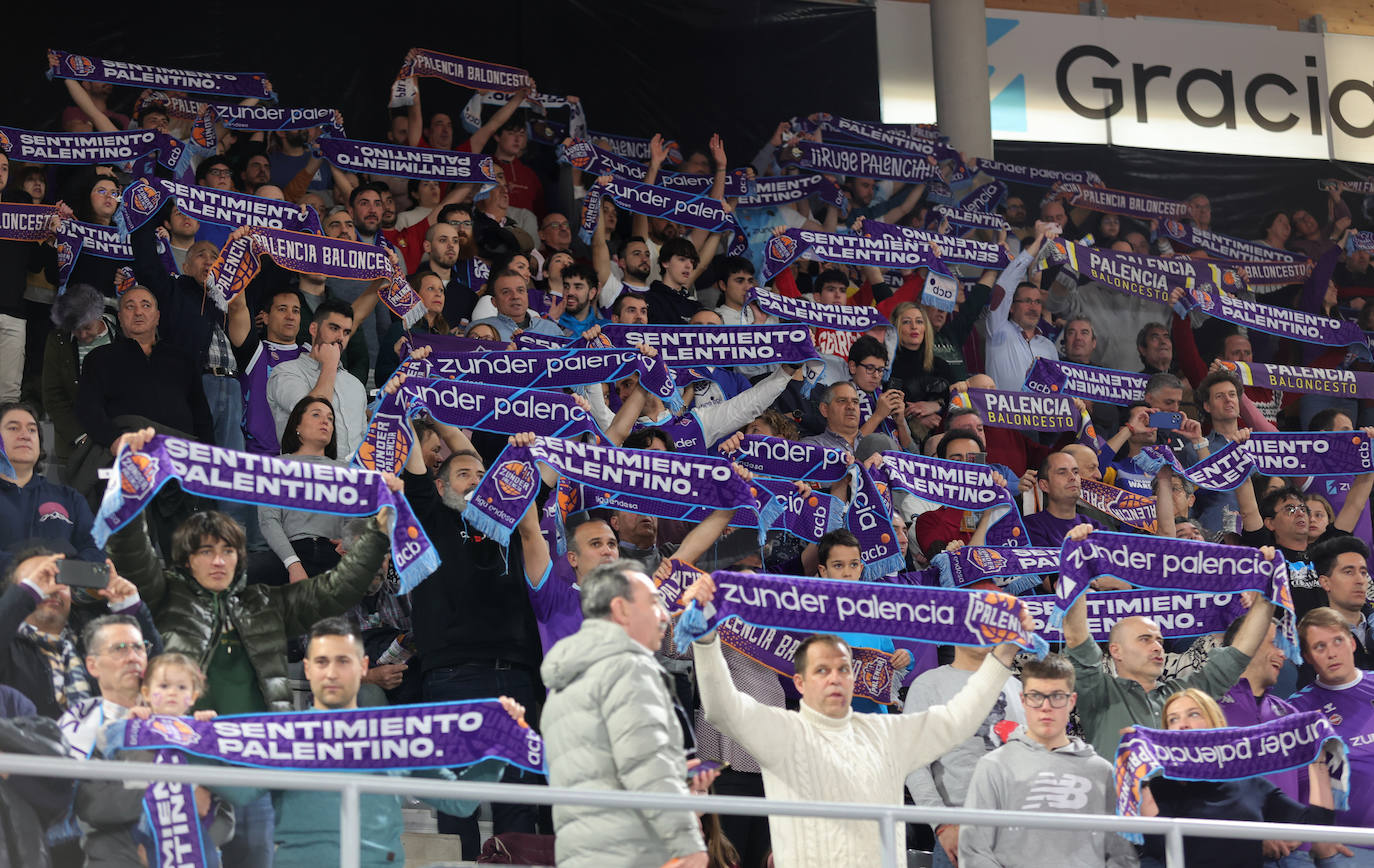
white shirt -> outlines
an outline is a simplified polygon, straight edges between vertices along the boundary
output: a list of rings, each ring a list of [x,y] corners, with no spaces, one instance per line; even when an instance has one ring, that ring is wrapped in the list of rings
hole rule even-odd
[[[998,389],[1014,391],[1021,389],[1028,371],[1036,358],[1058,360],[1058,354],[1053,341],[1039,333],[1027,340],[1021,328],[1010,321],[1008,317],[1017,286],[1025,275],[1031,260],[1030,252],[1022,251],[998,277],[997,285],[1002,291],[994,306],[990,309],[987,324],[987,344],[986,373],[994,379]]]

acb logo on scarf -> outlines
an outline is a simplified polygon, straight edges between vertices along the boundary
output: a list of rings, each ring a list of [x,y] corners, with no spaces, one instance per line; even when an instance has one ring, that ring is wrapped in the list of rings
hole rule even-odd
[[[154,489],[159,463],[157,458],[141,452],[126,451],[119,460],[120,479],[121,490],[126,496],[142,499],[151,495]]]
[[[71,74],[78,76],[89,76],[95,69],[95,65],[92,60],[87,57],[79,55],[69,55],[66,59],[66,63]]]
[[[992,591],[970,593],[965,619],[965,625],[970,633],[981,638],[985,644],[992,645],[1019,641],[1021,630],[1020,620],[1015,610],[1017,603],[1016,598],[1004,593]]]

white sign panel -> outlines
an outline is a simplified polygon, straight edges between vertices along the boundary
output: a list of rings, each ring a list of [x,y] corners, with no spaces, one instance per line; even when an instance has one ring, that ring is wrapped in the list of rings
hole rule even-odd
[[[1374,38],[1287,32],[1255,26],[1172,19],[1136,19],[987,10],[990,107],[994,139],[1075,142],[1190,151],[1374,162]],[[931,36],[928,5],[880,0],[877,15],[883,121],[893,123],[933,122],[935,118],[933,75],[928,47]]]

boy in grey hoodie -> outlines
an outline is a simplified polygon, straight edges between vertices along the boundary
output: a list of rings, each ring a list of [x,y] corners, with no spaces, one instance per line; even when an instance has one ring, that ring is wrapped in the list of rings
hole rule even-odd
[[[1110,763],[1097,755],[1089,745],[1066,734],[1068,718],[1076,703],[1074,668],[1066,659],[1053,653],[1042,661],[1030,661],[1022,667],[1022,695],[1027,727],[1014,733],[1006,744],[983,757],[975,767],[965,804],[969,808],[1076,813],[1114,813],[1114,772]],[[1116,833],[1063,831],[962,825],[958,840],[959,868],[992,868],[999,865],[1020,868],[1132,868],[1139,864],[1134,848]]]

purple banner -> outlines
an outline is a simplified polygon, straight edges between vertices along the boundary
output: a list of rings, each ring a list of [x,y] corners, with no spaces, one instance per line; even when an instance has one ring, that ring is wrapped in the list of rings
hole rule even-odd
[[[987,425],[1012,429],[1057,432],[1076,431],[1079,423],[1079,414],[1071,398],[1061,394],[1046,395],[1031,391],[1014,391],[971,389],[962,389],[951,395],[951,406],[976,408]]]
[[[1009,641],[1041,655],[1048,646],[1037,635],[1025,633],[1020,624],[1021,603],[1016,597],[997,591],[975,591],[719,571],[712,573],[717,589],[712,607],[705,614],[705,625],[713,625],[734,617],[748,624],[812,633],[860,633],[904,639],[916,642],[986,647]],[[679,620],[678,644],[681,649],[684,639],[705,634],[699,612],[692,603]]]
[[[1140,374],[1037,358],[1028,372],[1024,385],[1025,389],[1043,394],[1073,397],[1125,406],[1142,400],[1148,377]]]
[[[276,100],[276,94],[270,90],[265,73],[226,73],[179,69],[100,59],[53,49],[47,51],[49,67],[48,77],[100,82],[138,88],[150,88],[242,98]]]
[[[168,481],[176,479],[183,490],[193,495],[248,504],[355,517],[372,515],[389,506],[394,512],[390,535],[393,564],[408,590],[439,567],[439,558],[403,496],[390,490],[380,475],[369,471],[329,464],[317,464],[230,450],[157,434],[141,452],[124,448],[115,459],[115,474],[110,477],[91,535],[102,548],[110,535],[130,522]]]
[[[42,242],[54,233],[53,219],[57,214],[57,205],[34,205],[10,203],[0,203],[0,240],[34,242]]]
[[[808,634],[772,628],[756,627],[735,618],[717,626],[718,639],[727,646],[760,664],[788,678],[795,674],[793,659],[797,650]],[[854,696],[889,705],[893,702],[891,691],[894,674],[890,655],[877,649],[853,647]],[[683,610],[681,595],[690,584],[705,573],[690,565],[674,559],[667,579],[661,581],[655,576],[661,600],[671,615],[675,616]]]
[[[1181,464],[1169,446],[1160,444],[1143,447],[1133,460],[1136,466],[1148,476],[1154,477],[1162,466],[1169,465],[1176,473],[1200,488],[1212,491],[1231,491],[1245,483],[1256,469],[1255,461],[1244,447],[1234,442],[1226,445],[1186,469]]]
[[[827,144],[801,139],[792,145],[779,148],[777,158],[780,165],[794,164],[804,169],[827,174],[920,183],[935,180],[944,180],[938,161],[933,157],[920,154],[877,151],[834,144]],[[957,180],[964,176],[957,172],[951,180]]]
[[[1219,594],[1257,591],[1285,612],[1276,642],[1291,657],[1297,657],[1297,645],[1288,566],[1281,553],[1276,552],[1273,560],[1266,560],[1259,549],[1247,546],[1225,546],[1216,543],[1098,531],[1081,540],[1066,539],[1061,549],[1061,566],[1052,621],[1058,625],[1064,614],[1089,587],[1091,581],[1100,576],[1112,576],[1142,588]]]
[[[813,195],[817,196],[827,205],[846,210],[849,204],[839,187],[832,181],[820,175],[785,175],[754,179],[754,189],[752,193],[738,198],[736,208],[761,208],[787,204],[805,199]]]
[[[863,571],[862,576],[865,581],[873,581],[895,573],[905,566],[905,560],[892,525],[893,508],[887,484],[876,479],[879,474],[858,463],[850,464],[850,500],[845,511],[844,519],[845,527],[858,539]]]
[[[826,304],[805,299],[789,297],[755,286],[750,289],[746,299],[746,305],[756,304],[763,313],[788,321],[799,322],[815,327],[844,331],[863,332],[878,328],[888,328],[892,323],[874,308],[849,305]]]
[[[872,237],[898,237],[927,244],[936,243],[940,249],[939,262],[967,265],[984,268],[1003,268],[1011,262],[1005,247],[999,244],[918,229],[913,227],[903,226],[865,219],[860,234]]]
[[[788,229],[769,238],[765,247],[762,282],[767,283],[799,258],[851,265],[872,265],[885,269],[907,269],[928,268],[946,270],[927,242],[892,234],[839,234],[800,229]]]
[[[159,163],[169,170],[177,168],[182,152],[182,145],[165,133],[149,130],[79,133],[58,133],[31,131],[0,125],[0,151],[4,151],[12,162],[68,165],[125,164],[156,153]]]
[[[543,741],[530,727],[514,721],[495,699],[474,700],[341,710],[229,715],[203,721],[165,716],[127,720],[117,750],[169,749],[231,765],[310,771],[383,771],[465,767],[492,757],[538,774],[544,771]]]
[[[403,358],[420,346],[432,346],[435,353],[453,354],[458,353],[476,353],[508,350],[510,345],[506,342],[497,340],[485,340],[450,334],[444,335],[411,332],[403,335],[402,354]]]
[[[318,235],[322,234],[318,215],[315,209],[287,202],[160,179],[144,177],[130,184],[123,193],[121,207],[115,218],[117,223],[122,221],[126,232],[136,231],[157,213],[168,200],[175,200],[179,211],[204,223],[236,227],[244,225],[260,226]]]
[[[935,205],[931,210],[931,216],[926,225],[937,225],[941,220],[962,231],[976,230],[1007,231],[1011,228],[1002,216],[993,212],[942,205]]]
[[[204,864],[204,843],[202,833],[202,822],[199,816],[192,784],[166,781],[155,781],[146,788],[144,799],[144,812],[153,834],[156,863],[160,868],[201,868]],[[184,765],[186,761],[180,752],[171,750],[159,750],[155,760],[158,764]],[[181,722],[181,718],[168,718],[165,720]]]
[[[993,182],[976,187],[957,203],[959,208],[973,211],[994,212],[1001,204],[1008,194],[1008,190],[1005,184],[1000,181]]]
[[[1306,259],[1294,262],[1242,260],[1213,258],[1212,262],[1219,268],[1234,271],[1241,275],[1246,286],[1254,289],[1257,294],[1265,294],[1279,287],[1297,283],[1303,283],[1310,277],[1313,267],[1312,261]]]
[[[399,89],[411,77],[433,77],[454,85],[481,91],[513,92],[533,85],[530,74],[524,69],[469,58],[450,55],[428,49],[413,48],[397,77],[396,85]],[[391,108],[412,104],[413,98],[409,101],[397,101],[398,91],[394,90]]]
[[[1158,625],[1164,638],[1184,638],[1225,632],[1235,619],[1243,616],[1247,610],[1239,594],[1217,594],[1150,590],[1090,591],[1085,595],[1089,630],[1095,641],[1104,642],[1109,641],[1111,628],[1118,622],[1129,617],[1148,617]],[[1063,642],[1060,627],[1050,625],[1056,599],[1054,595],[1020,596],[1036,620],[1037,633],[1050,642]]]
[[[1302,311],[1246,300],[1219,290],[1215,285],[1207,288],[1195,286],[1187,291],[1192,302],[1210,316],[1277,336],[1312,344],[1337,347],[1349,346],[1369,357],[1369,349],[1365,336],[1356,323],[1348,320],[1326,317]]]
[[[586,140],[573,138],[562,143],[557,150],[559,161],[592,175],[614,175],[642,182],[647,178],[648,170],[644,164],[625,159]],[[713,176],[661,171],[656,176],[655,185],[705,195],[714,185]],[[743,170],[736,170],[727,174],[723,197],[729,200],[753,193],[753,181]]]
[[[1042,169],[980,158],[976,162],[976,170],[999,180],[1045,187],[1049,187],[1062,183],[1068,183],[1100,187],[1104,186],[1102,180],[1095,172],[1087,171]]]
[[[1193,730],[1164,730],[1137,726],[1123,736],[1115,758],[1117,790],[1117,814],[1124,816],[1139,815],[1142,784],[1157,776],[1180,781],[1222,781],[1239,780],[1303,768],[1323,758],[1332,771],[1331,782],[1336,808],[1343,811],[1347,806],[1349,765],[1346,758],[1346,745],[1327,718],[1319,711],[1302,711],[1254,726]],[[1138,844],[1144,840],[1138,835],[1126,836]]]
[[[1214,282],[1223,278],[1221,272],[1205,262],[1184,257],[1159,257],[1104,250],[1061,239],[1048,243],[1043,254],[1050,263],[1064,265],[1076,273],[1126,294],[1168,306],[1172,290],[1186,287],[1191,282]]]
[[[1369,436],[1362,430],[1328,432],[1253,432],[1244,447],[1254,460],[1258,473],[1271,476],[1336,476],[1357,475],[1374,470]]]
[[[1139,494],[1090,479],[1081,479],[1080,501],[1093,508],[1108,515],[1117,522],[1132,526],[1151,534],[1157,533],[1156,498]]]
[[[935,582],[921,582],[952,588],[961,588],[981,581],[992,580],[1000,588],[1017,595],[1039,583],[1039,574],[1058,573],[1060,550],[1055,548],[988,546],[969,546],[965,545],[952,552],[947,550],[937,554],[931,561]]]
[[[1224,361],[1220,363],[1239,377],[1244,385],[1297,393],[1325,395],[1344,398],[1374,399],[1374,373],[1360,372],[1346,369],[1313,368]]]
[[[1069,202],[1072,206],[1097,211],[1134,217],[1145,221],[1172,218],[1185,219],[1189,216],[1188,207],[1184,202],[1097,186],[1087,186],[1071,183],[1061,183],[1056,186],[1056,190],[1071,194]]]
[[[1318,179],[1317,186],[1319,190],[1326,191],[1333,189],[1342,188],[1346,191],[1367,194],[1374,194],[1374,180],[1354,180]]]
[[[730,456],[732,461],[758,475],[794,480],[803,480],[826,484],[837,482],[847,474],[850,462],[846,460],[847,454],[836,449],[774,437],[747,435],[742,440],[740,448]]]
[[[1005,487],[998,485],[993,478],[994,469],[987,465],[943,460],[895,451],[886,451],[882,466],[889,486],[907,491],[918,498],[958,509],[979,512],[992,508],[1002,508],[1006,513],[992,523],[987,535],[987,543],[994,546],[1023,546],[1029,543],[1018,510],[1014,509],[1012,493]]]
[[[608,182],[597,181],[602,196],[610,196],[618,206],[627,211],[710,232],[728,231],[732,234],[729,255],[742,255],[749,245],[734,216],[721,201],[705,196],[615,177]],[[595,219],[588,227],[585,218],[580,234],[588,244],[595,226]],[[589,214],[595,209],[587,208]]]
[[[1160,235],[1195,249],[1201,249],[1220,258],[1232,260],[1263,261],[1298,263],[1307,261],[1303,255],[1272,247],[1261,242],[1245,240],[1201,229],[1174,219],[1161,219],[1158,224]]]
[[[314,143],[324,158],[334,166],[353,172],[437,181],[448,183],[478,185],[478,195],[495,187],[494,165],[491,157],[462,151],[412,147],[322,136]]]
[[[419,295],[408,284],[402,271],[404,259],[393,265],[387,251],[379,246],[287,230],[254,227],[249,234],[227,243],[207,272],[206,285],[211,297],[221,310],[226,309],[228,300],[244,290],[261,270],[260,256],[268,255],[277,266],[301,273],[352,279],[388,278],[389,282],[379,293],[382,301],[409,328],[425,314]]]
[[[821,126],[822,129],[838,133],[845,137],[878,145],[907,153],[933,157],[941,161],[948,160],[961,161],[960,154],[937,138],[915,135],[905,130],[886,125],[827,115]]]
[[[602,335],[617,347],[636,347],[643,344],[655,347],[660,360],[675,369],[705,365],[720,366],[798,364],[819,358],[814,347],[810,329],[803,325],[693,326],[609,324],[602,327]]]
[[[515,526],[537,496],[540,486],[540,463],[578,484],[606,491],[620,492],[643,501],[721,509],[757,508],[759,501],[753,488],[734,472],[728,461],[722,458],[595,445],[554,437],[539,437],[530,447],[507,446],[479,484],[464,515],[469,525],[505,546]],[[760,516],[760,525],[765,528],[772,520],[772,515]]]

